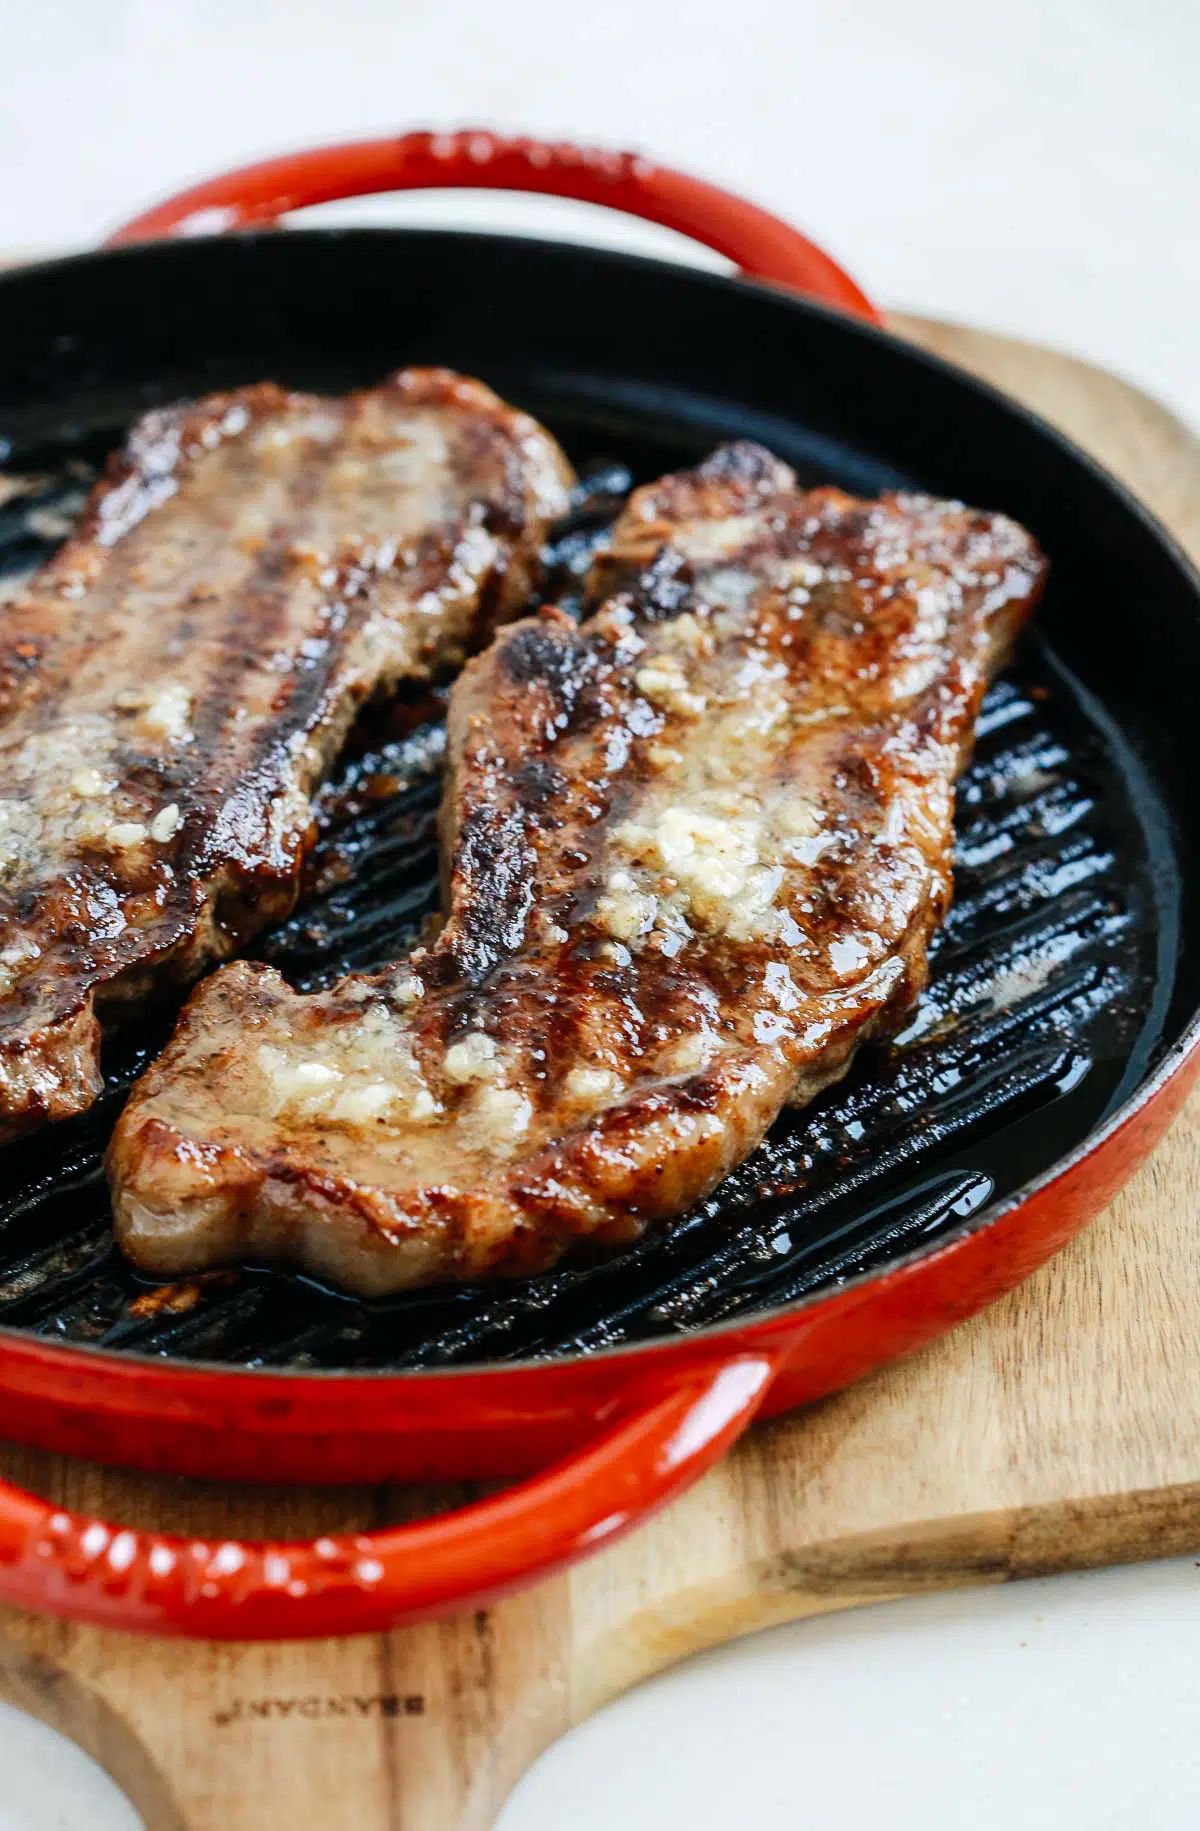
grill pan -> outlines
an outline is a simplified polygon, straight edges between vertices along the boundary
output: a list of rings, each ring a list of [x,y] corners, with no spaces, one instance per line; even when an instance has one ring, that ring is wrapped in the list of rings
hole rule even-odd
[[[374,1629],[485,1598],[606,1541],[702,1471],[751,1419],[817,1398],[942,1331],[1021,1280],[1097,1212],[1169,1123],[1197,1068],[1196,795],[1190,745],[1200,658],[1200,583],[1160,528],[1067,440],[979,383],[887,336],[857,288],[802,237],[748,205],[639,160],[468,132],[333,149],[222,178],[141,218],[117,239],[142,244],[23,270],[0,280],[0,454],[5,472],[37,481],[0,506],[0,593],[64,537],[94,465],[146,405],[260,378],[331,390],[368,383],[404,361],[440,361],[478,375],[548,422],[583,474],[573,516],[553,541],[548,592],[569,604],[589,553],[632,484],[700,457],[721,437],[761,438],[812,483],[931,489],[1015,514],[1050,554],[1053,576],[1035,631],[986,701],[959,796],[955,906],[935,946],[930,990],[898,1039],[862,1053],[849,1080],[778,1124],[762,1148],[703,1204],[613,1261],[581,1262],[525,1282],[361,1303],[282,1271],[254,1268],[160,1288],[136,1278],[113,1249],[100,1155],[126,1088],[169,1031],[169,1011],[110,1046],[104,1099],[89,1113],[0,1153],[0,1379],[6,1436],[119,1464],[216,1477],[320,1481],[527,1476],[522,1485],[446,1518],[313,1545],[192,1544],[75,1517],[0,1484],[0,1596],[113,1625],[238,1638]],[[437,901],[434,828],[444,739],[435,697],[401,704],[357,739],[322,797],[320,840],[297,913],[255,946],[303,990],[402,952]],[[288,209],[357,191],[468,183],[545,190],[624,207],[697,235],[759,277],[831,302],[594,250],[494,236],[389,230],[263,232]]]

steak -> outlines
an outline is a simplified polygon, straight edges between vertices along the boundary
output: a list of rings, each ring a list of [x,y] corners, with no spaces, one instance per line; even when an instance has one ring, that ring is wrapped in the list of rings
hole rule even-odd
[[[266,383],[144,416],[92,495],[79,530],[0,616],[0,1135],[84,1109],[99,1093],[101,1024],[220,959],[292,906],[311,826],[310,796],[364,700],[403,679],[424,678],[458,663],[529,596],[546,526],[565,509],[571,472],[550,435],[477,383],[437,370],[409,370],[374,389],[338,399],[295,394]]]
[[[950,900],[953,796],[983,692],[1036,598],[1045,566],[1031,538],[1009,519],[907,494],[859,502],[832,488],[800,493],[788,468],[757,447],[739,445],[634,494],[589,582],[594,613],[579,628],[554,608],[505,629],[452,691],[443,832],[448,917],[437,938],[388,970],[300,997],[269,967],[236,963],[194,993],[170,1047],[135,1087],[109,1155],[119,1241],[140,1268],[168,1276],[247,1257],[287,1261],[363,1294],[547,1268],[578,1243],[613,1249],[704,1195],[756,1145],[786,1102],[802,1103],[844,1073],[860,1043],[897,1025],[925,982],[927,945]]]

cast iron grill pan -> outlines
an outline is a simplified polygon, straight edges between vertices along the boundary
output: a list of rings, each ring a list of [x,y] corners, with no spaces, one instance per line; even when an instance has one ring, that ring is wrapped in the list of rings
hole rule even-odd
[[[779,1306],[830,1288],[952,1231],[1024,1181],[1118,1106],[1154,1061],[1170,993],[1179,897],[1167,823],[1142,766],[1115,726],[1035,632],[982,708],[974,760],[959,788],[954,908],[935,946],[930,987],[906,1029],[891,1045],[863,1050],[850,1077],[802,1112],[783,1116],[762,1147],[707,1200],[615,1260],[577,1263],[530,1281],[361,1303],[288,1272],[256,1267],[158,1287],[134,1275],[113,1246],[101,1154],[127,1088],[170,1031],[165,1011],[109,1047],[105,1096],[90,1113],[0,1152],[0,1324],[50,1338],[165,1357],[254,1366],[392,1370],[562,1356],[684,1332]],[[388,728],[365,728],[323,795],[322,836],[300,908],[252,950],[307,991],[346,971],[378,968],[409,946],[437,905],[436,819],[444,749],[442,714],[435,696],[399,708]],[[20,494],[0,486],[0,597],[68,533],[98,459],[120,436],[112,430],[22,455]],[[551,548],[550,594],[570,605],[589,554],[633,482],[702,455],[691,438],[597,455],[590,433],[546,415],[585,475],[574,514]],[[825,465],[801,480],[864,488],[864,480]]]

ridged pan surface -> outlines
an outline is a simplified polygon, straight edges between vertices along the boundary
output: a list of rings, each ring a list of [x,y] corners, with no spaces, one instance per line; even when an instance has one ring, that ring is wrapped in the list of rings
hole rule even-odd
[[[166,1035],[166,1012],[109,1048],[106,1097],[92,1113],[0,1154],[0,1324],[51,1338],[168,1357],[257,1366],[398,1369],[557,1357],[731,1321],[830,1288],[947,1234],[1048,1166],[1120,1104],[1152,1064],[1168,1010],[1180,903],[1169,824],[1138,758],[1107,715],[1035,632],[986,701],[959,796],[954,907],[935,947],[930,987],[906,1029],[891,1045],[863,1050],[850,1077],[803,1112],[785,1115],[759,1150],[705,1202],[615,1260],[577,1264],[525,1283],[427,1292],[380,1304],[358,1303],[289,1273],[252,1267],[166,1288],[146,1285],[114,1249],[100,1154],[126,1088]],[[304,990],[349,969],[373,969],[405,950],[437,904],[435,823],[445,746],[440,706],[431,698],[362,733],[323,796],[322,833],[301,907],[253,950]],[[552,547],[549,592],[569,603],[588,554],[633,482],[700,455],[695,433],[602,438],[593,422],[547,415],[584,474],[576,515]],[[121,428],[14,455],[0,489],[0,597],[68,531],[96,462]],[[800,468],[805,480],[872,487],[832,454]]]

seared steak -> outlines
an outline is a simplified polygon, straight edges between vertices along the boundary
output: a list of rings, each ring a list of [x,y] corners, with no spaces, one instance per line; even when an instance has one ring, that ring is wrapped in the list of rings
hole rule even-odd
[[[362,701],[383,687],[457,663],[529,594],[547,521],[563,512],[570,472],[552,438],[481,385],[438,370],[413,370],[350,398],[324,399],[261,385],[145,416],[91,498],[80,530],[0,615],[0,1132],[86,1108],[99,1091],[99,1019],[173,981],[185,982],[292,906],[311,822],[310,795]]]
[[[1030,536],[1007,519],[909,495],[860,503],[833,489],[799,493],[787,468],[756,447],[738,446],[635,494],[591,583],[601,607],[578,629],[556,610],[508,627],[452,690],[444,823],[449,917],[435,941],[390,970],[300,997],[273,970],[242,963],[219,972],[192,997],[172,1044],[135,1090],[110,1149],[119,1241],[140,1267],[168,1275],[245,1257],[287,1260],[363,1293],[545,1268],[581,1239],[612,1248],[703,1195],[754,1147],[786,1101],[803,1101],[844,1072],[860,1042],[893,1026],[923,986],[928,940],[948,907],[954,790],[982,695],[1039,590],[1044,565]]]

